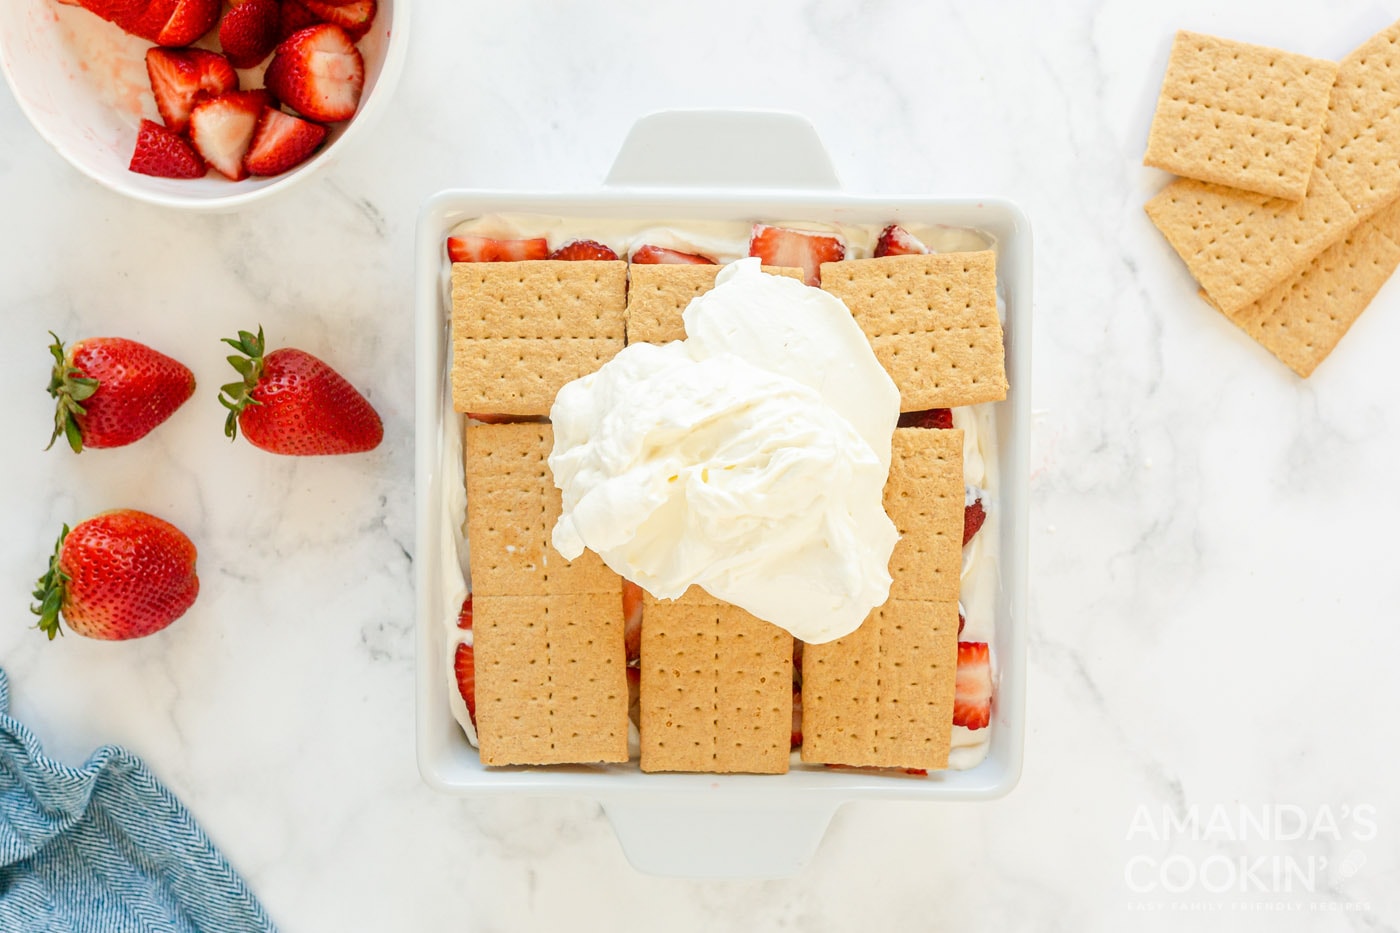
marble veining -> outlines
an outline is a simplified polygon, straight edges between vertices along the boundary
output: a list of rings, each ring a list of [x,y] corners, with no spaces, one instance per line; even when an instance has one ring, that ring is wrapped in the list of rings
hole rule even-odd
[[[713,1],[702,10],[672,5],[418,0],[408,63],[395,103],[378,127],[309,184],[232,215],[191,216],[124,201],[68,168],[28,125],[8,91],[0,91],[0,314],[6,328],[0,554],[0,660],[11,676],[15,710],[59,757],[74,762],[105,741],[137,750],[184,799],[287,930],[1001,930],[1393,930],[1400,926],[1400,805],[1391,714],[1400,699],[1392,525],[1399,515],[1400,286],[1389,283],[1332,357],[1303,383],[1195,297],[1191,279],[1140,209],[1168,178],[1140,161],[1173,30],[1183,27],[1336,59],[1398,15],[1379,4],[1193,0],[967,4]],[[420,782],[414,759],[412,244],[418,205],[442,187],[593,190],[633,121],[658,108],[706,106],[792,109],[813,120],[847,189],[879,195],[1008,197],[1026,208],[1036,231],[1029,704],[1025,776],[1002,802],[954,805],[852,804],[839,811],[814,862],[795,879],[714,882],[640,876],[625,861],[601,807],[587,800],[442,798]],[[198,543],[203,590],[192,613],[161,635],[125,646],[43,637],[29,628],[28,596],[60,525],[118,505],[144,508],[176,521]],[[271,340],[322,354],[365,392],[386,421],[384,446],[362,457],[296,462],[225,441],[215,393],[230,373],[219,338],[260,322]],[[143,340],[189,364],[201,386],[192,401],[143,443],[118,451],[48,452],[48,329],[68,338],[112,333]],[[1281,866],[1298,882],[1287,892],[1269,872]],[[1285,821],[1262,834],[1244,831],[1281,813]]]

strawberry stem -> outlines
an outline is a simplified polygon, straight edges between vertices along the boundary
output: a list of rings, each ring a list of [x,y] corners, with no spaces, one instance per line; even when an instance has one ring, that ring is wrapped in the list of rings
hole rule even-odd
[[[237,339],[224,338],[221,340],[243,355],[231,355],[226,358],[240,376],[242,380],[221,386],[219,401],[228,411],[225,426],[225,435],[231,440],[236,439],[239,415],[250,405],[262,404],[251,396],[252,391],[256,388],[263,372],[265,343],[263,330],[260,326],[256,335],[246,331],[239,331]]]
[[[60,558],[63,544],[70,530],[66,523],[61,530],[47,572],[38,579],[33,595],[38,602],[30,606],[31,612],[40,617],[35,627],[46,633],[50,641],[63,632],[59,624],[59,615],[65,599],[67,585],[71,579],[60,567]]]
[[[64,436],[74,453],[81,453],[83,448],[81,430],[76,417],[87,413],[82,404],[96,392],[100,384],[98,380],[88,377],[68,361],[63,342],[50,330],[50,335],[54,340],[49,349],[55,361],[47,391],[56,401],[54,428],[46,450],[50,450],[59,437]]]

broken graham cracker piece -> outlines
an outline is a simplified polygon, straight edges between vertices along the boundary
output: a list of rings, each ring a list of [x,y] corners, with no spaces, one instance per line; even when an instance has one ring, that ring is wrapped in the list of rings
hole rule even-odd
[[[853,633],[826,644],[804,644],[802,666],[802,762],[934,770],[946,768],[950,749],[957,664],[958,607],[956,600],[890,600],[874,611]]]
[[[623,623],[618,591],[607,594],[521,596],[473,596],[476,725],[481,759],[485,765],[537,765],[567,763],[624,762],[628,760],[628,694]]]
[[[721,265],[636,263],[631,265],[626,314],[626,342],[662,344],[686,338],[682,314],[692,299],[712,289]],[[802,280],[803,269],[765,266],[761,271]]]
[[[1303,199],[1320,149],[1329,96],[1339,66],[1329,61],[1180,30],[1176,35],[1150,132],[1144,164],[1190,178],[1293,201]]]
[[[1400,264],[1400,198],[1388,207],[1362,223],[1343,240],[1321,253],[1298,275],[1267,293],[1263,298],[1227,317],[1304,379],[1308,377],[1330,353]]]
[[[662,771],[784,773],[789,768],[792,730],[793,637],[787,632],[693,586],[677,600],[658,600],[645,595],[641,642],[640,725],[641,749],[640,768],[646,772]]]
[[[624,347],[627,267],[624,261],[542,261],[454,263],[452,273],[452,385],[456,411],[526,416],[548,415],[558,389],[566,383],[596,370]]]
[[[470,544],[472,594],[479,596],[533,596],[608,593],[614,600],[621,591],[621,579],[590,549],[573,561],[566,561],[551,545],[552,530],[562,510],[561,494],[554,484],[547,460],[553,446],[552,425],[543,423],[469,424],[464,433],[464,460],[467,496],[467,537]]]
[[[843,300],[870,341],[876,356],[900,390],[902,411],[955,407],[1005,399],[1007,391],[1002,330],[997,314],[995,252],[987,250],[977,252],[916,254],[822,263],[820,287]]]
[[[1400,62],[1396,50],[1400,29],[1400,21],[1373,37],[1341,61],[1330,97],[1319,157],[1302,202],[1292,202],[1189,179],[1175,181],[1147,203],[1147,212],[1217,307],[1231,315],[1302,271],[1313,258],[1341,239],[1357,225],[1400,195]]]
[[[889,599],[955,600],[959,599],[966,490],[963,471],[963,431],[954,429],[898,428],[893,433],[890,473],[884,491],[884,508],[900,534],[888,566],[893,579]]]

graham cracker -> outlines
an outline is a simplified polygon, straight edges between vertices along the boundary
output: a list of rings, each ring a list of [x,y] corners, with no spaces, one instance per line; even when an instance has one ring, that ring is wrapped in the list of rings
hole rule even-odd
[[[963,430],[953,429],[897,428],[893,433],[891,467],[884,493],[884,508],[900,534],[888,566],[893,580],[889,598],[916,600],[957,600],[960,592],[965,496],[963,465]]]
[[[616,591],[607,595],[473,596],[476,708],[476,726],[482,763],[489,765],[623,762],[628,760],[628,693],[622,616]]]
[[[1186,177],[1294,201],[1303,199],[1320,149],[1329,96],[1339,67],[1333,62],[1182,30],[1175,36],[1143,163]]]
[[[1301,377],[1307,378],[1335,347],[1400,263],[1400,199],[1353,229],[1345,239],[1322,252],[1299,275],[1273,289],[1262,298],[1228,317]]]
[[[575,561],[567,561],[551,545],[552,530],[562,510],[562,495],[555,485],[547,461],[553,446],[552,426],[546,423],[468,424],[464,433],[464,457],[467,497],[467,537],[470,544],[470,574],[473,594],[484,596],[532,596],[607,593],[616,599],[621,590],[621,580],[592,550],[586,550]]]
[[[682,314],[692,299],[713,289],[717,274],[724,266],[692,264],[631,264],[626,317],[626,342],[662,344],[686,338]],[[802,280],[802,269],[764,266],[761,271]]]
[[[802,665],[802,762],[936,770],[946,768],[950,747],[957,662],[958,609],[956,600],[892,600],[874,610],[856,631],[831,643],[804,645]]]
[[[1147,203],[1147,212],[1216,306],[1230,315],[1264,296],[1272,288],[1295,277],[1324,250],[1343,239],[1357,224],[1400,196],[1400,116],[1400,55],[1396,48],[1400,30],[1399,21],[1371,39],[1341,61],[1332,90],[1318,159],[1303,201],[1293,202],[1188,179],[1175,181]]]
[[[788,770],[791,749],[793,638],[789,633],[693,586],[678,600],[658,600],[644,596],[644,624],[641,631],[640,766],[644,772],[665,771],[783,773]]]
[[[960,406],[1005,399],[1007,390],[1002,329],[997,314],[995,252],[988,250],[966,253],[933,253],[822,263],[820,287],[843,300],[870,341],[876,355],[900,391],[902,412]]]
[[[560,386],[596,370],[625,346],[627,263],[623,261],[542,261],[454,263],[452,275],[453,397],[456,411],[527,416],[547,415]]]

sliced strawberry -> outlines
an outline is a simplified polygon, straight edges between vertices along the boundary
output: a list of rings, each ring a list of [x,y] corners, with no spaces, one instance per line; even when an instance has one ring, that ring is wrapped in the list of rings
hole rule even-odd
[[[878,239],[874,254],[876,258],[888,256],[918,254],[924,254],[929,251],[924,244],[901,227],[892,223],[884,229]]]
[[[640,659],[640,653],[643,607],[643,592],[641,587],[624,579],[622,591],[622,609],[625,621],[624,638],[626,657],[629,664]]]
[[[934,429],[951,429],[953,425],[951,409],[943,408],[901,413],[898,418],[897,427],[914,427]]]
[[[802,703],[800,689],[794,684],[792,695],[791,736],[791,747],[796,748],[801,746],[803,740],[802,725]]]
[[[377,0],[299,0],[304,7],[323,22],[334,24],[343,28],[352,39],[357,41],[369,31],[377,12]]]
[[[142,119],[129,170],[140,174],[171,178],[198,178],[206,174],[206,165],[199,155],[183,137],[161,125],[149,120]]]
[[[820,267],[822,263],[839,261],[845,259],[846,251],[843,239],[839,236],[811,233],[756,223],[753,228],[749,248],[749,255],[761,258],[764,265],[783,267],[803,268],[805,284],[815,286],[820,283]]]
[[[454,669],[459,692],[468,710],[471,719],[475,724],[475,691],[474,650],[473,646],[465,644],[458,644],[454,658]]]
[[[473,629],[473,599],[470,592],[465,598],[460,610],[457,624],[459,629],[469,631]]]
[[[179,134],[188,131],[190,110],[200,100],[239,90],[239,78],[231,63],[221,55],[201,49],[167,49],[155,47],[148,50],[145,57],[147,72],[155,102],[167,128]]]
[[[173,47],[188,46],[209,32],[217,22],[222,8],[222,0],[179,0],[173,11],[166,20],[155,41],[160,45]]]
[[[972,504],[965,506],[963,541],[963,546],[967,545],[984,524],[986,515],[980,495]]]
[[[279,43],[298,31],[319,24],[321,20],[298,0],[280,0],[279,11],[278,37]]]
[[[644,245],[634,250],[631,257],[631,262],[637,264],[717,264],[714,260],[704,256],[651,245]]]
[[[959,642],[955,689],[953,724],[976,730],[985,727],[990,723],[990,710],[993,693],[988,644],[981,642]]]
[[[963,613],[959,610],[958,620],[959,620],[958,629],[958,633],[959,637],[962,634],[965,627],[965,617]]]
[[[162,32],[174,16],[180,0],[146,0],[142,9],[131,14],[117,24],[129,33],[146,38],[153,42],[158,42]]]
[[[278,44],[278,35],[280,8],[276,0],[245,0],[237,5],[230,8],[219,23],[219,41],[223,52],[233,66],[237,68],[253,68],[267,58]]]
[[[270,99],[263,89],[251,91],[235,91],[198,103],[190,113],[190,136],[194,147],[213,168],[232,180],[240,180],[247,177],[244,159],[263,111],[270,105]]]
[[[364,63],[359,51],[345,30],[333,24],[320,24],[296,32],[278,45],[264,77],[266,87],[280,100],[306,118],[326,124],[350,119],[358,107],[364,83]]]
[[[607,246],[592,240],[572,240],[551,253],[548,258],[552,260],[567,260],[571,261],[594,260],[615,260],[619,258],[616,252]]]
[[[322,126],[269,107],[263,111],[244,159],[244,165],[249,174],[255,176],[271,176],[280,174],[300,164],[312,155],[325,139],[328,131]]]
[[[452,262],[484,262],[538,260],[545,259],[550,255],[546,238],[514,240],[502,240],[469,235],[447,238],[447,251]]]

